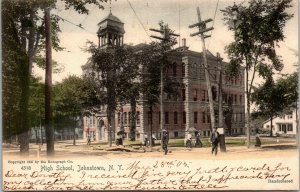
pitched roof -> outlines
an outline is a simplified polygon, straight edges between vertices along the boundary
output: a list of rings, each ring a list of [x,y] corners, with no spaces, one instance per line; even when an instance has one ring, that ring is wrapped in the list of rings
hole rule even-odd
[[[99,25],[105,21],[108,20],[120,23],[124,24],[120,19],[115,16],[110,12],[108,16],[101,20],[98,24]]]

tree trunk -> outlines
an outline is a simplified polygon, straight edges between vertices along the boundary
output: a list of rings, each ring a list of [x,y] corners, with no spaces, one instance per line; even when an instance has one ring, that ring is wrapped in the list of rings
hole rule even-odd
[[[74,121],[73,134],[73,144],[75,147],[76,143],[76,118]]]
[[[52,82],[52,55],[51,34],[51,29],[50,12],[50,8],[46,8],[45,11],[45,21],[46,51],[46,60],[45,81],[45,121],[46,135],[47,151],[47,155],[51,156],[54,155],[54,130],[52,124],[52,111],[51,102]]]
[[[152,119],[153,121],[152,116],[153,116],[152,113],[153,115],[153,110],[152,106],[149,107],[150,111],[150,139],[149,137],[147,138],[151,140],[149,140],[150,142],[150,146],[152,147],[153,146],[152,139],[152,133],[153,132],[152,128],[153,130],[152,125]]]
[[[28,131],[30,130],[29,125],[29,119],[28,114],[29,114],[28,110],[29,90],[29,75],[28,60],[26,56],[24,55],[25,59],[20,62],[24,63],[23,67],[24,67],[21,71],[21,77],[20,84],[21,88],[20,107],[20,127],[19,131],[18,138],[20,145],[20,153],[23,155],[28,155],[29,153],[29,136]]]
[[[270,121],[270,137],[273,137],[273,116],[271,116]]]
[[[246,118],[247,116],[246,123],[247,121],[246,126],[246,130],[247,144],[247,148],[250,148],[250,125],[251,121],[250,106],[250,95],[248,82],[249,78],[249,73],[248,75],[247,67],[245,68],[246,76],[246,80],[245,84],[246,88],[246,96],[247,104],[247,108],[246,112],[247,110]]]
[[[135,141],[136,125],[136,102],[135,98],[131,98],[131,103],[130,101],[131,107],[130,123],[130,139],[131,141]]]

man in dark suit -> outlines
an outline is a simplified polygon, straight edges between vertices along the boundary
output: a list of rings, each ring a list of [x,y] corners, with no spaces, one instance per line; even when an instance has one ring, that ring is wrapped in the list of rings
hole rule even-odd
[[[210,141],[212,145],[212,155],[215,151],[215,155],[217,155],[219,140],[219,134],[216,127],[214,127],[212,133],[210,137]]]

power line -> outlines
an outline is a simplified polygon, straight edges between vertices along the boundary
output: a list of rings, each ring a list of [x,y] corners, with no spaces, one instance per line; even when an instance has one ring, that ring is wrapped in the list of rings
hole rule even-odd
[[[152,40],[147,31],[143,24],[139,18],[136,12],[131,4],[129,0],[127,0],[127,1],[134,13],[138,20],[140,24],[144,30],[146,34],[150,40],[151,42]]]
[[[68,23],[73,25],[89,33],[94,35],[95,34],[91,32],[82,27],[81,23],[79,24],[75,24],[75,23],[64,18],[58,15],[54,15],[56,16],[63,20],[64,21],[68,22]]]
[[[96,8],[97,6],[95,4],[94,6],[90,13],[86,15],[86,16],[80,23],[80,24],[84,24],[83,23],[93,12]]]
[[[216,15],[218,8],[219,0],[218,0],[216,6],[214,14],[214,16],[212,26],[213,28],[214,26]],[[208,50],[211,40],[210,38],[208,44],[207,48]],[[212,37],[213,30],[212,29],[210,36]]]

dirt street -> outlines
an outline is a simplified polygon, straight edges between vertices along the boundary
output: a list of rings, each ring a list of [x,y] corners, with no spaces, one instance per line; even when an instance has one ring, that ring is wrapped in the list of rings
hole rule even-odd
[[[162,151],[159,151],[159,146],[154,147],[151,153],[150,148],[146,148],[146,152],[135,152],[113,151],[97,150],[93,147],[87,146],[85,142],[78,141],[76,146],[74,146],[69,142],[63,142],[55,144],[55,157],[52,158],[60,159],[67,158],[74,159],[72,158],[89,159],[104,159],[127,158],[164,158],[177,159],[210,160],[208,159],[217,160],[226,160],[233,159],[231,160],[242,159],[276,158],[293,157],[298,158],[298,149],[295,144],[266,145],[260,148],[252,147],[248,149],[248,148],[244,146],[234,147],[227,147],[227,152],[222,152],[221,153],[219,149],[217,156],[211,154],[211,148],[208,147],[204,148],[195,148],[191,149],[170,147],[168,155],[164,155]],[[18,151],[18,146],[3,146],[3,155],[4,159],[17,158],[21,158]],[[34,144],[31,144],[30,147],[31,148],[29,158],[46,158],[46,147],[45,143],[41,148],[41,151],[38,151],[38,145]]]

